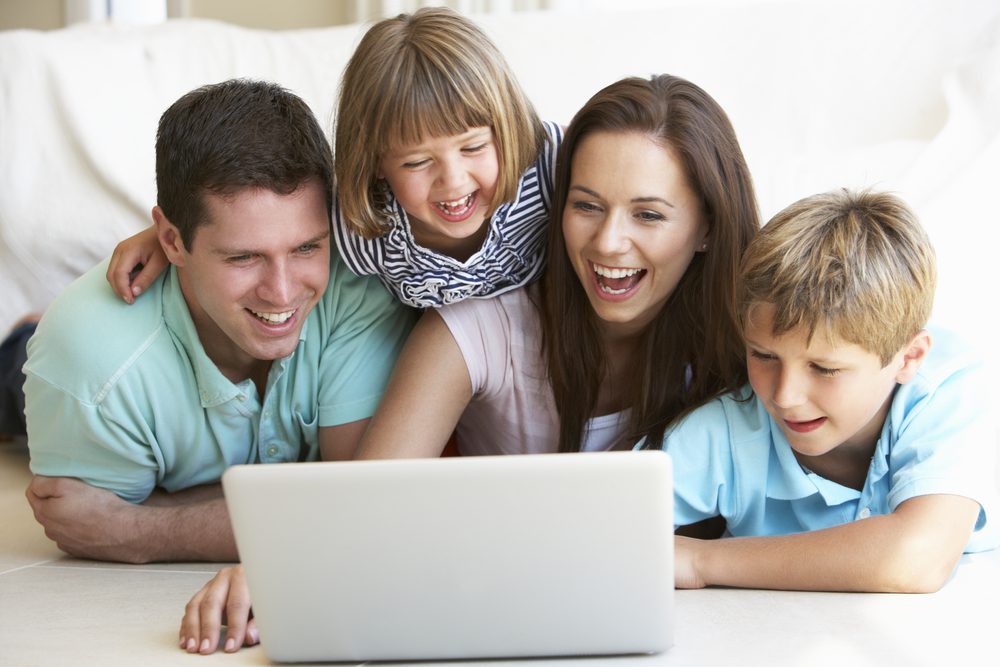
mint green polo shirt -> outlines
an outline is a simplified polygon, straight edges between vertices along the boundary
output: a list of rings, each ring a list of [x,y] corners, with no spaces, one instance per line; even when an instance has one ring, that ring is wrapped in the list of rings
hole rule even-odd
[[[116,297],[105,281],[106,260],[73,283],[51,304],[28,345],[25,390],[25,410],[32,472],[39,475],[76,477],[91,485],[111,490],[130,502],[142,502],[157,486],[172,491],[218,481],[224,469],[233,464],[301,461],[318,459],[318,428],[351,422],[372,416],[413,320],[412,312],[399,305],[375,278],[354,276],[333,251],[328,288],[303,325],[298,346],[290,356],[272,363],[263,398],[249,379],[236,384],[225,378],[203,350],[172,266],[133,306]]]

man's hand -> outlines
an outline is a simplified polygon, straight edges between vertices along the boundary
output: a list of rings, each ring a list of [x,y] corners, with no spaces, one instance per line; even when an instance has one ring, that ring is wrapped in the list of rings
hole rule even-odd
[[[135,507],[112,492],[93,487],[79,480],[71,478],[34,476],[26,491],[26,496],[36,519],[44,527],[46,536],[55,541],[58,547],[70,555],[101,560],[119,560],[132,563],[147,562],[145,556],[130,543],[134,535]]]
[[[112,492],[94,487],[74,478],[34,476],[25,492],[37,520],[60,549],[73,556],[130,563],[173,560],[236,561],[238,557],[225,503],[217,485],[198,487],[173,494],[155,493],[147,504],[135,505],[123,500]]]

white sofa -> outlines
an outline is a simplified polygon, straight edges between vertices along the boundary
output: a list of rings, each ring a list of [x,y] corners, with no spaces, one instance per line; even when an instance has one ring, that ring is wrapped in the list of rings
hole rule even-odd
[[[856,1],[772,0],[674,0],[655,10],[613,13],[545,12],[476,17],[505,53],[543,117],[565,122],[596,89],[625,75],[671,72],[701,84],[729,111],[754,175],[764,219],[800,196],[841,186],[871,186],[898,191],[914,205],[938,246],[941,278],[935,318],[965,332],[996,360],[996,277],[992,270],[1000,218],[992,196],[1000,184],[1000,3],[995,0],[878,0]],[[107,255],[117,241],[147,225],[154,201],[153,146],[158,115],[179,95],[202,84],[240,75],[275,80],[304,96],[327,127],[341,70],[365,27],[360,25],[282,32],[248,30],[215,22],[189,20],[137,28],[91,25],[52,32],[14,31],[0,33],[0,332],[25,311],[41,309],[72,279]]]

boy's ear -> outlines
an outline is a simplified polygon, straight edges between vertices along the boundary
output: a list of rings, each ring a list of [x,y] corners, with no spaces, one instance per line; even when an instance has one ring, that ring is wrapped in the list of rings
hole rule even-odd
[[[901,384],[908,382],[915,376],[930,350],[932,343],[932,336],[928,331],[921,329],[902,350],[902,365],[896,376],[896,381]]]
[[[157,237],[168,260],[176,266],[184,266],[185,248],[178,229],[169,221],[165,214],[159,206],[155,206],[152,210],[152,217],[157,233]]]

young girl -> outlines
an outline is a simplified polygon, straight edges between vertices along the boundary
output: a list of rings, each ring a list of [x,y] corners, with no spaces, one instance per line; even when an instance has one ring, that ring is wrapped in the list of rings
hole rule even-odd
[[[489,297],[534,281],[541,272],[556,150],[562,137],[559,125],[541,122],[498,49],[475,24],[448,8],[426,8],[376,23],[364,36],[342,75],[334,133],[337,198],[333,210],[335,240],[348,267],[358,275],[376,274],[403,304],[421,308],[435,307],[473,297]],[[130,302],[166,267],[154,235],[148,230],[118,244],[107,275],[115,291]],[[138,275],[130,276],[137,263],[145,266]]]

